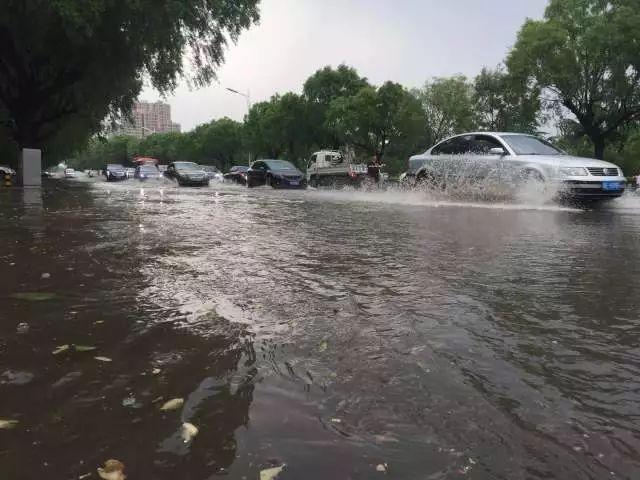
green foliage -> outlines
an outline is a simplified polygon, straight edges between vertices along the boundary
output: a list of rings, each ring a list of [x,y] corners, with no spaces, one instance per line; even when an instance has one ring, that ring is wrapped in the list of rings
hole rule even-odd
[[[537,133],[539,121],[538,114],[540,110],[539,92],[535,89],[522,89],[522,84],[501,69],[491,70],[485,67],[474,80],[472,97],[478,128],[482,130],[508,132]]]
[[[224,171],[228,170],[233,165],[248,162],[246,155],[243,154],[243,124],[225,117],[197,127],[191,134],[192,150],[191,160],[208,165],[214,165]]]
[[[273,96],[270,101],[254,104],[246,117],[244,126],[246,145],[254,158],[283,158],[291,161],[300,166],[304,166],[313,141],[312,123],[309,112],[309,103],[302,97],[293,93],[287,93],[281,96],[277,95]]]
[[[547,95],[547,105],[563,117],[568,110],[580,124],[582,134],[588,136],[594,146],[594,153],[597,158],[603,157],[606,144],[615,141],[626,125],[640,118],[640,8],[639,0],[551,0],[542,21],[527,20],[519,33],[516,45],[506,61],[510,74],[524,85],[541,90]]]
[[[117,163],[131,166],[134,156],[146,156],[153,157],[165,164],[174,161],[193,161],[201,164],[217,166],[221,169],[226,170],[236,163],[246,163],[246,158],[242,153],[242,124],[226,118],[222,118],[200,126],[192,132],[155,134],[139,139],[128,136],[116,136],[108,139],[98,138],[92,139],[86,148],[69,161],[70,165],[80,169],[100,169],[109,163]]]
[[[389,145],[402,144],[409,146],[415,145],[421,136],[424,125],[424,115],[419,102],[401,85],[391,82],[387,82],[378,88],[367,86],[361,88],[355,95],[336,98],[331,103],[327,113],[326,123],[336,135],[342,137],[343,143],[353,146],[365,153],[382,157]]]
[[[304,96],[309,102],[327,107],[337,98],[354,96],[357,93],[364,87],[369,85],[367,79],[360,76],[354,68],[341,64],[335,69],[327,66],[317,71],[305,81],[303,88]]]
[[[0,3],[0,42],[2,49],[0,64],[0,143],[41,148],[62,153],[70,151],[86,141],[89,135],[99,130],[102,120],[109,115],[116,117],[127,111],[141,90],[143,77],[148,77],[152,85],[161,92],[171,91],[179,78],[190,75],[196,85],[204,85],[214,77],[215,68],[223,61],[223,51],[228,39],[235,40],[241,31],[258,20],[257,0],[171,0],[153,1],[110,0],[6,0]],[[192,72],[185,71],[184,53],[188,54]]]
[[[455,134],[475,130],[478,122],[473,100],[473,87],[465,76],[455,76],[447,78],[437,78],[430,82],[426,82],[422,89],[415,90],[414,94],[420,102],[425,113],[424,146],[430,146],[447,137]]]

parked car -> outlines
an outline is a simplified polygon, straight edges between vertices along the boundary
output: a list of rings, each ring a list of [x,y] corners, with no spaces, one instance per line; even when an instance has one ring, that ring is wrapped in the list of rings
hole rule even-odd
[[[162,178],[162,174],[155,165],[149,164],[144,164],[136,167],[134,177],[141,181],[150,180],[157,180]]]
[[[104,173],[107,181],[119,181],[126,180],[127,177],[125,169],[122,165],[118,164],[108,164],[105,169]]]
[[[246,174],[249,168],[248,166],[237,165],[239,166],[233,166],[228,173],[224,174],[224,182],[230,182],[237,183],[242,185],[246,185],[246,180],[247,176]]]
[[[202,169],[206,172],[209,179],[214,181],[221,182],[225,179],[223,175],[217,167],[208,165],[201,165]]]
[[[247,172],[247,187],[253,187],[263,185],[268,185],[274,188],[307,188],[307,181],[305,175],[292,164],[290,162],[282,160],[260,160],[253,163],[251,167]]]
[[[531,135],[513,133],[478,132],[459,135],[446,139],[421,154],[412,156],[409,160],[407,177],[418,183],[430,183],[440,185],[458,181],[463,176],[470,181],[487,178],[515,186],[521,183],[532,182],[543,189],[553,189],[561,197],[568,197],[580,200],[598,200],[616,198],[624,193],[626,181],[621,170],[614,164],[599,160],[570,156],[547,141]]]
[[[64,171],[64,177],[67,178],[76,178],[77,174],[77,172],[72,168],[66,168]]]
[[[177,181],[180,186],[205,186],[209,185],[209,178],[206,172],[198,164],[191,162],[173,162],[168,165],[165,175],[169,178]]]

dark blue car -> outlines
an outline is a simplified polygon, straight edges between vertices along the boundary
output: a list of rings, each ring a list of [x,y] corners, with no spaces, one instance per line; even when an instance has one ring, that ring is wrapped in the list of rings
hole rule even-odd
[[[305,175],[290,162],[282,160],[260,160],[253,163],[251,167],[247,172],[247,178],[246,182],[248,187],[252,187],[264,185],[268,185],[274,188],[290,188],[303,189],[307,187],[307,183]]]

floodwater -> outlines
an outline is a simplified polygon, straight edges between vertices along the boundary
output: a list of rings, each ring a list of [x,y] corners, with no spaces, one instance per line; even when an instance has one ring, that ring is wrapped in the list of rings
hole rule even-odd
[[[640,468],[640,198],[631,195],[600,209],[586,211],[550,205],[437,201],[420,192],[286,191],[219,186],[201,189],[158,184],[49,181],[44,191],[0,190],[0,419],[19,421],[10,429],[0,429],[0,479],[7,480],[98,478],[95,469],[110,457],[125,463],[128,480],[258,479],[261,469],[286,465],[278,479],[638,479]],[[199,434],[186,443],[180,436],[183,421],[197,425]],[[175,411],[160,411],[165,401],[182,397],[185,404]]]

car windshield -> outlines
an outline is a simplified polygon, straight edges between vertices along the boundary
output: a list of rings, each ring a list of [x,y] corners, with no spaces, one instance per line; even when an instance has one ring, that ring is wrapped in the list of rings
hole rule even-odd
[[[194,163],[190,162],[176,162],[174,165],[176,169],[182,170],[197,171],[201,170],[200,166]]]
[[[142,166],[140,167],[140,171],[147,173],[153,173],[157,171],[157,170],[154,166],[148,165],[146,166]]]
[[[290,163],[286,161],[280,160],[266,160],[263,162],[268,165],[270,169],[275,170],[295,170],[296,168]]]
[[[214,166],[202,166],[202,169],[207,172],[218,173],[219,173],[219,170]]]
[[[249,169],[248,168],[247,166],[233,166],[230,171],[233,172],[245,172]]]
[[[120,166],[122,165],[114,164],[109,164],[108,166],[107,164],[107,169],[123,169],[124,167]]]
[[[502,139],[507,142],[517,155],[563,155],[564,153],[556,148],[548,142],[533,136],[525,135],[503,135]]]

